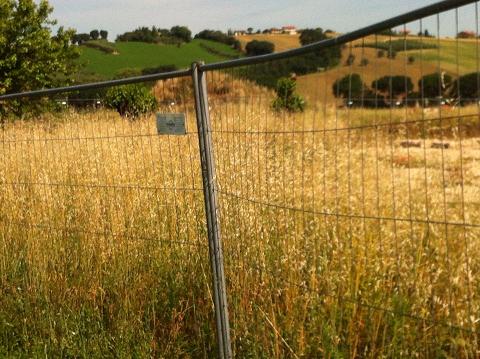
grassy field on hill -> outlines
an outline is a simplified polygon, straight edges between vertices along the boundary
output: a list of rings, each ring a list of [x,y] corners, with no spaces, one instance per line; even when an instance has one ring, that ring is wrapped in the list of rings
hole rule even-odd
[[[274,43],[276,52],[283,51],[299,47],[300,45],[299,39],[299,35],[287,35],[281,34],[277,35],[263,34],[256,34],[250,35],[237,36],[237,38],[241,43],[243,49],[247,43],[254,40],[263,41],[268,41]]]
[[[135,42],[121,42],[113,44],[119,54],[108,54],[99,50],[81,46],[82,53],[80,60],[85,66],[85,72],[94,73],[108,77],[112,77],[120,71],[126,69],[135,69],[140,70],[144,68],[173,64],[180,68],[184,68],[189,67],[191,63],[197,60],[202,60],[208,63],[225,60],[234,57],[240,56],[242,54],[226,45],[206,40],[196,40],[180,46],[174,45],[160,45]]]
[[[352,50],[348,47],[343,50],[342,61],[338,66],[327,71],[298,77],[299,92],[307,98],[325,98],[330,102],[333,98],[332,87],[335,81],[352,72],[360,74],[365,83],[369,86],[377,78],[389,75],[407,75],[411,78],[415,86],[415,91],[418,90],[418,82],[421,76],[435,72],[440,69],[447,72],[456,78],[457,72],[462,75],[468,73],[478,71],[477,54],[479,47],[475,40],[459,40],[458,42],[454,39],[421,39],[415,36],[410,36],[407,40],[423,41],[426,47],[431,44],[440,46],[435,49],[414,50],[398,52],[395,59],[377,58],[377,48],[361,48],[362,40],[354,41]],[[263,40],[273,42],[277,52],[300,47],[299,36],[279,35],[263,35],[247,35],[237,37],[243,45],[252,40]],[[345,62],[351,52],[356,57],[352,66],[347,66]],[[376,40],[380,43],[388,41],[390,38],[386,36],[378,36]],[[375,36],[370,36],[364,39],[366,44],[375,42]],[[361,58],[366,58],[368,62],[367,66],[360,66]],[[408,59],[412,55],[415,59],[413,64],[408,64]],[[457,67],[457,51],[461,60]],[[403,38],[392,38],[392,41],[401,40]],[[422,66],[417,65],[422,61]]]

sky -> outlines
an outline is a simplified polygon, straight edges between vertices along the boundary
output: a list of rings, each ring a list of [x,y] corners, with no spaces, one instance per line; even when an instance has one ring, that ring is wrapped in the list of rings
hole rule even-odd
[[[142,26],[155,26],[163,28],[169,28],[175,25],[186,25],[195,33],[207,28],[220,30],[253,28],[261,29],[286,25],[294,25],[300,28],[313,27],[320,27],[341,32],[347,32],[435,2],[435,0],[291,0],[178,0],[83,0],[79,1],[49,0],[50,4],[54,7],[53,17],[57,19],[60,25],[76,28],[78,32],[88,32],[93,29],[104,29],[108,31],[110,40],[114,40],[117,34]],[[454,17],[452,13],[442,21],[442,31],[452,35],[455,28]],[[461,10],[460,19],[468,18],[474,24],[473,5]],[[459,24],[466,28],[474,26],[469,24]],[[434,22],[425,25],[435,28]]]

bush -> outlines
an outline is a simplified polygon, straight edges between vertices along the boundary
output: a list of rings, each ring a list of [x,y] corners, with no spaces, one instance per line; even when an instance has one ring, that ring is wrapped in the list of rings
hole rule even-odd
[[[105,40],[92,40],[82,43],[83,46],[95,49],[103,52],[109,54],[113,54],[117,52],[116,48],[113,44],[109,43]]]
[[[383,50],[379,50],[377,53],[377,57],[379,58],[383,58],[385,55],[385,51]]]
[[[264,55],[269,54],[274,52],[275,47],[273,43],[266,41],[262,41],[254,40],[246,44],[245,50],[248,56],[253,56]]]
[[[408,64],[413,64],[415,61],[416,60],[414,56],[409,56],[408,59]]]
[[[172,72],[178,70],[177,66],[173,64],[169,64],[167,65],[162,65],[155,67],[151,67],[142,69],[141,74],[144,75],[158,74],[159,73]]]
[[[387,57],[390,59],[395,59],[397,55],[397,52],[394,50],[389,50],[387,54]]]
[[[282,78],[278,81],[276,91],[277,97],[273,104],[273,108],[278,111],[282,110],[286,110],[290,112],[303,112],[305,108],[305,101],[301,96],[296,93],[296,83],[294,80],[287,78]]]
[[[139,85],[129,85],[112,88],[108,91],[105,98],[105,103],[108,108],[115,109],[121,116],[129,118],[135,118],[143,114],[147,114],[153,112],[157,109],[158,105],[156,98],[153,95],[147,88]]]
[[[355,60],[355,55],[351,54],[347,57],[346,64],[344,65],[349,66],[350,66],[354,64]]]
[[[362,58],[360,64],[360,66],[367,66],[369,64],[369,60],[366,58]]]

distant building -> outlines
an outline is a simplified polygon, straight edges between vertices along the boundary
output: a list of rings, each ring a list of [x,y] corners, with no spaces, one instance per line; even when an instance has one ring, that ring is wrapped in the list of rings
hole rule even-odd
[[[469,39],[476,38],[476,33],[473,31],[462,31],[457,34],[457,38],[462,39]]]
[[[271,28],[270,30],[270,34],[282,34],[282,29],[275,28]]]
[[[297,28],[295,26],[289,25],[287,26],[283,26],[282,29],[282,33],[290,35],[297,35],[298,33]]]
[[[234,36],[242,36],[247,34],[247,31],[243,30],[235,30],[234,32]]]

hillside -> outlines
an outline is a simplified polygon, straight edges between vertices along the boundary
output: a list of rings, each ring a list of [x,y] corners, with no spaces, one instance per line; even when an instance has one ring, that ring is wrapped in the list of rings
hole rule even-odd
[[[348,45],[343,51],[341,64],[327,71],[298,77],[298,88],[300,93],[308,98],[321,98],[329,101],[333,100],[332,87],[335,81],[351,72],[360,74],[364,81],[369,87],[376,78],[388,75],[406,75],[412,78],[416,91],[418,88],[417,83],[422,75],[436,72],[439,68],[455,77],[457,73],[457,50],[461,57],[461,62],[458,67],[458,73],[463,74],[477,71],[477,41],[471,40],[439,39],[422,39],[426,47],[433,44],[438,47],[434,49],[399,51],[395,59],[381,58],[376,57],[378,50],[373,48],[362,48],[363,39],[353,42],[352,50]],[[255,35],[238,36],[243,46],[248,42],[254,40],[270,41],[275,44],[276,51],[283,51],[300,46],[299,36],[279,35]],[[380,43],[390,40],[388,36],[370,36],[364,39],[365,44],[374,44],[376,40]],[[356,57],[352,66],[346,66],[345,62],[351,52]],[[360,66],[361,58],[366,58],[369,63],[365,66]],[[421,38],[414,36],[410,36],[406,39],[418,42]],[[411,55],[415,58],[414,63],[409,66],[408,59]],[[404,38],[393,38],[392,41],[400,40]]]
[[[174,45],[161,45],[136,42],[126,42],[110,43],[109,45],[115,47],[116,53],[106,53],[97,49],[81,46],[81,54],[80,61],[84,66],[84,72],[99,74],[109,79],[125,69],[134,69],[139,71],[145,68],[173,64],[180,68],[185,68],[190,66],[193,61],[202,60],[208,63],[213,62],[220,61],[241,56],[239,52],[234,50],[226,45],[206,40],[202,40],[196,39],[189,43],[180,46]]]
[[[254,34],[250,35],[244,35],[235,37],[241,42],[243,50],[247,43],[253,40],[264,41],[268,41],[274,43],[276,52],[283,51],[299,47],[300,45],[299,39],[299,35],[290,35],[280,34],[276,35],[268,34]]]

